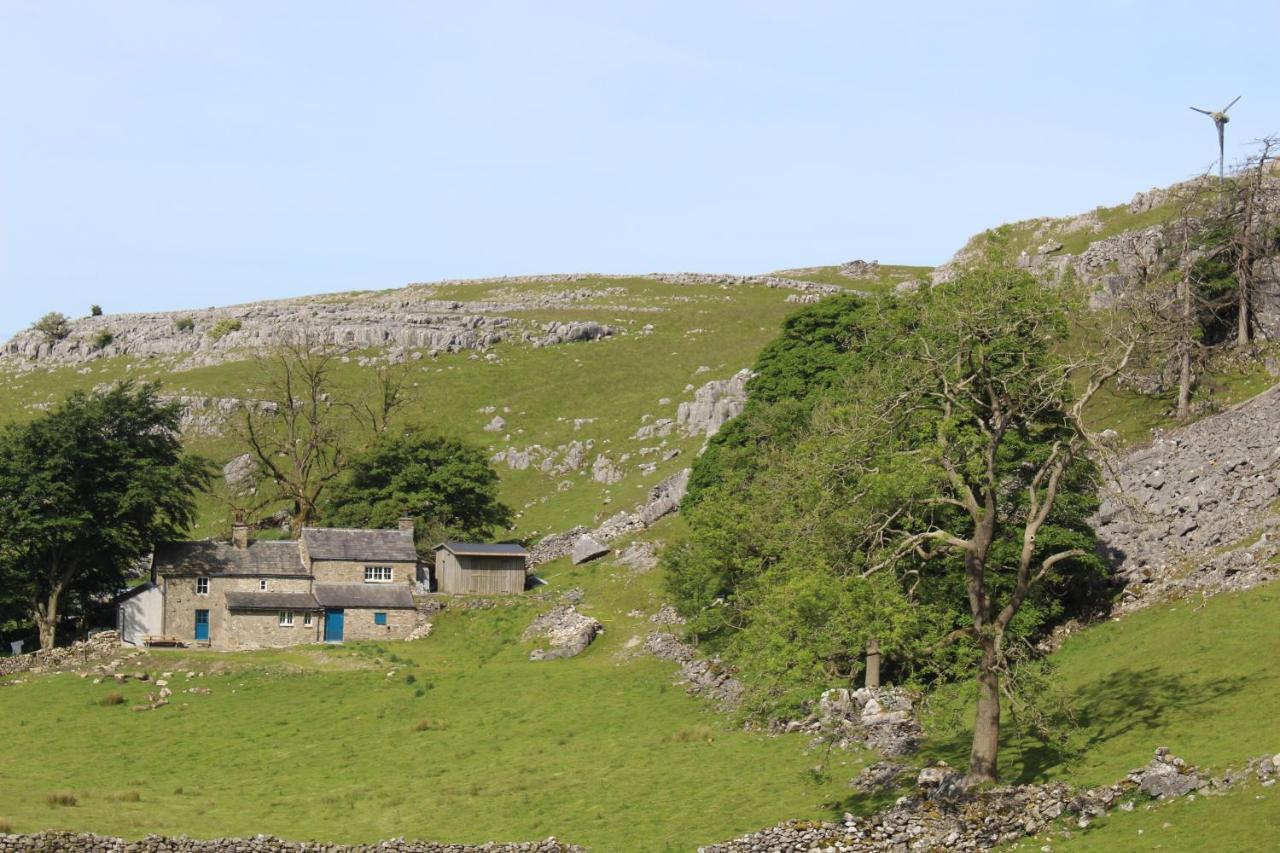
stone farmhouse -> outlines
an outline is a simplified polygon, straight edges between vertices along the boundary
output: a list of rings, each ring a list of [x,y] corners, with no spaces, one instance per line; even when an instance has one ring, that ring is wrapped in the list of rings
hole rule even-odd
[[[231,542],[190,541],[159,544],[153,554],[150,581],[119,600],[117,623],[123,640],[136,644],[155,639],[220,649],[247,649],[352,639],[402,639],[409,635],[417,623],[413,594],[421,582],[411,519],[404,519],[397,530],[304,528],[298,540],[251,540],[246,524],[233,525]]]
[[[248,526],[236,521],[230,541],[186,541],[157,545],[152,557],[150,579],[117,599],[117,628],[123,641],[134,644],[183,644],[227,650],[275,647],[309,643],[408,638],[417,626],[418,616],[414,595],[433,589],[431,566],[420,565],[414,542],[413,519],[404,517],[396,529],[304,528],[298,540],[251,540]],[[435,588],[446,593],[519,593],[525,588],[527,552],[522,546],[447,542],[437,547]]]

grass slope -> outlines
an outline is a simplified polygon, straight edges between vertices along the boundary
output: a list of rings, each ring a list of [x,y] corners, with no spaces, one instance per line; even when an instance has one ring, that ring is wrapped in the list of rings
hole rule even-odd
[[[1055,679],[1072,695],[1085,743],[1085,753],[1075,762],[1018,733],[1013,725],[1005,726],[1001,758],[1003,779],[1017,783],[1061,779],[1082,785],[1110,784],[1150,760],[1154,748],[1164,745],[1191,762],[1220,770],[1263,753],[1280,751],[1273,704],[1280,691],[1280,637],[1273,629],[1280,616],[1280,586],[1268,585],[1242,593],[1219,595],[1194,604],[1150,608],[1091,628],[1068,639],[1053,659],[1058,666]],[[926,747],[924,757],[965,765],[972,730],[963,727],[949,737],[934,738]]]
[[[424,298],[498,302],[513,295],[529,298],[587,288],[610,289],[611,295],[560,308],[501,313],[531,323],[592,319],[626,331],[601,341],[537,348],[516,341],[495,347],[495,363],[469,352],[411,362],[411,384],[402,419],[436,426],[496,452],[509,446],[554,448],[574,440],[595,440],[582,471],[558,476],[532,469],[516,472],[500,464],[504,499],[520,512],[516,535],[534,535],[591,523],[602,508],[629,509],[658,481],[688,464],[702,437],[670,436],[662,450],[679,449],[682,455],[646,475],[635,467],[642,461],[657,461],[660,454],[639,455],[642,448],[659,446],[663,439],[632,440],[644,416],[674,418],[678,403],[693,396],[686,388],[728,376],[752,364],[759,349],[777,334],[781,321],[798,307],[785,301],[790,291],[751,285],[674,285],[646,279],[604,279],[573,282],[490,283],[414,286]],[[261,368],[251,359],[175,373],[169,361],[116,358],[84,365],[0,376],[0,419],[29,417],[74,389],[86,389],[127,376],[161,381],[166,393],[245,398],[262,385]],[[215,494],[204,499],[195,538],[226,533],[230,514],[225,500]],[[608,486],[591,480],[590,464],[600,452],[616,459],[631,452],[624,481]],[[245,450],[234,438],[194,436],[188,446],[222,464]],[[370,371],[353,361],[338,370],[337,382],[359,389]],[[494,405],[508,424],[502,434],[482,430],[493,416],[477,410]],[[575,430],[574,419],[596,419]]]
[[[857,753],[834,759],[831,776],[810,772],[823,758],[806,750],[803,736],[770,737],[745,732],[672,685],[674,665],[634,653],[627,645],[654,627],[629,612],[658,606],[658,573],[638,574],[605,562],[575,568],[562,561],[544,567],[551,595],[576,585],[587,593],[583,609],[603,620],[607,632],[585,654],[571,660],[531,663],[520,635],[537,609],[532,599],[520,605],[442,614],[428,640],[234,654],[152,652],[146,666],[155,671],[207,670],[211,675],[191,681],[175,675],[173,704],[152,712],[132,713],[149,684],[94,684],[73,674],[39,676],[0,691],[0,713],[10,733],[0,744],[0,816],[20,831],[61,826],[135,837],[151,832],[211,836],[268,833],[301,840],[370,841],[400,835],[458,842],[559,837],[603,851],[684,850],[792,817],[828,818],[843,808],[844,782],[864,761]],[[50,805],[46,795],[65,791],[77,798],[75,807]],[[129,704],[109,707],[99,703],[113,689],[124,693]],[[212,688],[210,696],[181,693],[189,683]]]

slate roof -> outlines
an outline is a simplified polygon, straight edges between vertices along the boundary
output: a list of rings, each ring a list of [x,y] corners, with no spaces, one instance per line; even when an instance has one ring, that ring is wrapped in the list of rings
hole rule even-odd
[[[264,592],[242,591],[227,591],[225,594],[227,607],[231,610],[264,610],[268,611],[287,610],[305,611],[321,609],[315,597],[309,593]]]
[[[437,548],[444,548],[456,555],[490,557],[528,557],[528,552],[524,547],[518,544],[465,543],[453,541],[442,542]]]
[[[228,542],[218,542],[206,540],[168,543],[157,546],[154,557],[154,566],[158,575],[189,575],[212,576],[242,575],[309,576],[309,571],[303,566],[297,543],[293,541],[251,541],[246,548],[239,548]]]
[[[353,584],[314,584],[314,597],[322,607],[377,608],[397,609],[402,608],[411,608],[415,606],[409,585],[400,583],[377,584],[373,583],[357,583]]]
[[[334,528],[302,528],[302,539],[311,560],[331,560],[417,562],[412,530],[386,529],[373,530]]]

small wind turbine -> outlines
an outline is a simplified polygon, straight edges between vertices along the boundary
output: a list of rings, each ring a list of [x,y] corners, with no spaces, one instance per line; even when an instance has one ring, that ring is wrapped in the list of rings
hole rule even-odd
[[[1240,100],[1241,96],[1238,96],[1220,111],[1213,111],[1192,107],[1190,109],[1208,116],[1213,119],[1217,131],[1220,151],[1219,165],[1220,177],[1220,189],[1224,180],[1224,160],[1225,156],[1224,133],[1225,126],[1229,121],[1228,111],[1234,104]]]

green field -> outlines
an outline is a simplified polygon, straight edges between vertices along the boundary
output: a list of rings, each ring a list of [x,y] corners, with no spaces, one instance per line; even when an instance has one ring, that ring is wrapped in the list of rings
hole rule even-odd
[[[675,665],[632,652],[627,643],[653,626],[627,612],[657,609],[658,573],[638,574],[605,561],[574,569],[560,561],[544,567],[546,597],[576,585],[587,591],[583,608],[606,624],[606,633],[581,656],[566,661],[530,662],[519,636],[545,598],[494,609],[444,613],[427,640],[232,654],[153,651],[139,668],[180,673],[189,668],[210,674],[190,681],[175,674],[173,704],[154,711],[130,711],[153,686],[139,682],[94,684],[73,674],[42,675],[0,690],[0,715],[9,731],[0,746],[0,817],[19,831],[63,827],[136,837],[152,832],[208,837],[267,833],[289,838],[353,842],[402,836],[461,842],[557,837],[603,851],[687,850],[788,818],[827,818],[843,809],[847,779],[866,761],[857,752],[829,759],[824,774],[810,771],[824,756],[808,751],[803,736],[770,737],[744,732],[673,684]],[[50,805],[47,796],[70,791],[76,806]],[[102,699],[115,690],[125,695],[125,705],[103,706]],[[210,695],[186,695],[189,684],[213,689]]]

